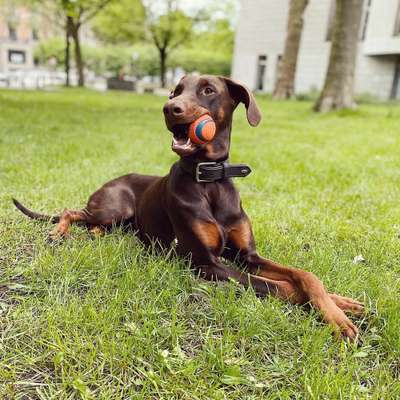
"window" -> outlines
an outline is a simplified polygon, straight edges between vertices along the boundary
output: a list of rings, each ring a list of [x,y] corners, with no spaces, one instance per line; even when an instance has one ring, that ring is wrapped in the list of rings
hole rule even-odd
[[[335,20],[336,8],[336,0],[331,0],[329,13],[328,18],[327,28],[326,37],[326,41],[331,41],[332,37],[333,29]]]
[[[360,36],[360,40],[363,41],[365,40],[367,31],[369,17],[372,0],[368,0],[368,1],[364,10],[362,22],[361,27]]]
[[[17,39],[17,34],[16,29],[14,24],[9,22],[8,24],[9,38],[11,40],[16,41]]]
[[[400,0],[399,1],[399,2],[396,15],[395,24],[394,32],[394,36],[399,36],[400,34]]]
[[[26,60],[26,55],[24,51],[16,50],[9,50],[8,53],[8,59],[9,63],[18,65],[25,64]]]
[[[267,63],[267,56],[265,55],[259,55],[257,65],[257,76],[256,89],[260,91],[264,91],[264,82],[266,69]]]

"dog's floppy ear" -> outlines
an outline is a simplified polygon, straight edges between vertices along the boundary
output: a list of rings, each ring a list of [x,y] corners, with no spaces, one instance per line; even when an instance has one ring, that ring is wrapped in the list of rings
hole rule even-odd
[[[245,104],[247,117],[248,121],[251,126],[257,126],[261,119],[261,113],[256,103],[255,97],[251,91],[245,86],[229,78],[222,77],[226,84],[228,88],[230,94],[236,105],[241,102]]]

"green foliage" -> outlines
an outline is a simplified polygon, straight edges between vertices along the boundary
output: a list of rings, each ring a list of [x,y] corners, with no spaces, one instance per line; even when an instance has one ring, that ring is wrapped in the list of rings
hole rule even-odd
[[[158,74],[158,59],[156,50],[150,45],[143,44],[128,47],[124,46],[105,46],[101,48],[84,46],[83,51],[87,67],[93,70],[99,75],[111,75],[118,77],[121,71],[129,75],[134,75],[139,78],[147,75],[154,76]]]
[[[131,48],[119,46],[92,47],[84,46],[83,49],[83,53],[86,61],[85,63],[88,68],[92,70],[98,75],[111,75],[117,77],[119,76],[122,70],[127,74],[131,74],[132,52]]]
[[[58,65],[64,63],[65,59],[65,42],[63,38],[55,37],[38,43],[34,50],[34,57],[36,62],[43,65],[48,63],[51,59],[55,59]]]
[[[79,21],[83,22],[92,18],[99,12],[117,0],[54,0],[53,3],[67,15],[73,18],[75,22]]]
[[[165,1],[157,3],[157,7],[151,2],[145,2],[145,7],[140,0],[123,0],[109,6],[95,18],[93,28],[98,37],[106,43],[125,45],[135,44],[134,52],[138,58],[134,60],[134,71],[138,76],[160,74],[160,65],[159,55],[151,48],[150,43],[154,44],[156,49],[165,53],[167,66],[171,68],[180,67],[189,72],[194,71],[209,73],[229,75],[233,50],[234,34],[231,23],[228,19],[214,19],[209,16],[205,16],[209,10],[202,10],[202,17],[190,17],[177,7],[177,3]],[[209,11],[214,12],[223,6],[218,6]],[[146,26],[147,31],[143,32]]]
[[[142,43],[134,46],[127,46],[107,45],[100,47],[96,47],[84,45],[82,49],[86,67],[99,75],[104,76],[112,75],[118,77],[123,68],[125,74],[134,75],[139,78],[147,75],[154,76],[159,73],[158,56],[156,49],[151,44]],[[54,38],[46,41],[42,41],[36,46],[34,54],[36,61],[42,65],[48,65],[49,60],[54,59],[57,61],[56,68],[64,68],[65,49],[64,48],[65,44],[62,38]],[[73,51],[73,44],[72,47],[71,51]]]
[[[99,13],[97,17],[93,20],[92,27],[97,37],[107,43],[120,44],[126,44],[131,45],[137,41],[144,38],[145,32],[145,10],[142,4],[141,0],[121,0],[111,4],[103,11]]]
[[[168,52],[184,44],[185,41],[189,41],[193,28],[193,20],[182,11],[177,9],[177,10],[168,11],[168,13],[162,15],[149,22],[149,26],[152,38],[155,44],[158,49],[164,49]]]
[[[199,72],[205,74],[212,74],[229,76],[231,67],[231,57],[221,53],[211,52],[207,49],[200,46],[181,49],[173,53],[170,58],[168,64],[171,68],[181,67],[187,72]]]
[[[53,225],[31,221],[14,209],[10,201],[13,195],[35,210],[52,213],[85,205],[88,196],[107,180],[133,171],[164,176],[177,157],[170,149],[171,136],[166,131],[162,114],[163,97],[125,93],[102,93],[74,89],[46,92],[0,91],[0,270],[1,296],[0,399],[67,399],[90,398],[102,400],[135,399],[314,399],[379,400],[400,398],[399,368],[400,350],[400,266],[399,105],[361,105],[357,114],[314,115],[311,102],[274,102],[257,97],[265,119],[257,129],[248,126],[242,105],[236,111],[233,124],[231,162],[249,162],[254,172],[245,179],[234,181],[240,190],[244,208],[252,221],[260,253],[274,260],[315,272],[330,291],[362,299],[367,305],[366,317],[353,320],[362,329],[359,348],[336,340],[314,312],[273,298],[262,299],[232,283],[209,283],[193,275],[187,262],[146,251],[134,234],[118,230],[94,240],[83,227],[74,226],[69,240],[53,246],[45,240]],[[361,253],[367,262],[353,265],[353,258]]]
[[[140,78],[146,75],[155,76],[159,74],[160,69],[159,64],[159,60],[157,51],[155,47],[149,43],[141,43],[133,46],[132,48],[133,52],[132,52],[134,60],[133,63],[133,73]]]
[[[218,20],[209,22],[207,25],[207,30],[197,33],[192,41],[196,45],[204,49],[208,49],[209,52],[219,52],[217,53],[230,56],[233,52],[234,44],[234,30],[231,25],[230,21],[227,19],[218,19]]]
[[[176,51],[169,61],[169,65],[173,67],[181,66],[187,72],[197,71],[201,73],[205,73],[221,75],[230,75],[234,42],[234,32],[228,20],[220,19],[209,24],[208,29],[194,34],[191,41],[181,48]]]

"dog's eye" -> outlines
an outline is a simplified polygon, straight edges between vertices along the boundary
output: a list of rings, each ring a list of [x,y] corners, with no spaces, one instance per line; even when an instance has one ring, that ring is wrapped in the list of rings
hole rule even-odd
[[[174,96],[174,91],[171,91],[168,97],[170,98],[168,99],[172,99]]]
[[[202,90],[202,94],[203,94],[207,96],[212,94],[215,93],[214,89],[208,86],[206,87]]]

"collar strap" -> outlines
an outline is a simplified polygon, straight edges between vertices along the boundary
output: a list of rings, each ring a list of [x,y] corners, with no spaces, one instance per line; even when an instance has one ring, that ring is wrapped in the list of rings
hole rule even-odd
[[[241,177],[245,177],[251,173],[251,169],[248,165],[244,164],[229,164],[225,161],[219,162],[202,162],[195,164],[187,164],[181,160],[179,164],[184,171],[191,175],[196,182],[201,183],[210,182],[214,182],[226,178]]]

